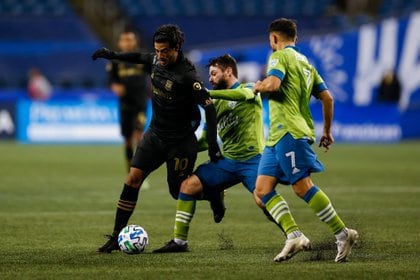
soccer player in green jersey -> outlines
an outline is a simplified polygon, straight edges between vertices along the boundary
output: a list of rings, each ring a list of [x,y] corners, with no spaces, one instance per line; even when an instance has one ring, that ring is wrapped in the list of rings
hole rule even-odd
[[[273,260],[279,262],[289,259],[300,251],[310,249],[311,243],[299,229],[292,216],[285,200],[275,189],[277,183],[291,185],[296,194],[305,201],[316,214],[321,221],[325,222],[336,237],[338,253],[334,261],[339,262],[345,261],[358,237],[358,233],[352,229],[348,229],[338,215],[326,194],[311,181],[311,173],[324,171],[323,165],[318,159],[311,146],[315,141],[314,125],[309,106],[311,95],[320,100],[323,106],[323,133],[321,137],[319,146],[327,150],[334,141],[331,130],[333,114],[333,98],[322,79],[314,67],[308,63],[307,58],[299,52],[295,46],[297,35],[297,28],[294,21],[282,18],[272,22],[269,28],[269,38],[271,47],[273,51],[268,61],[267,70],[267,77],[262,81],[255,83],[254,92],[269,93],[269,107],[270,127],[268,139],[260,162],[255,192],[256,196],[260,198],[274,219],[281,225],[287,236],[284,248]]]
[[[249,192],[253,193],[255,186],[259,161],[264,147],[264,142],[262,118],[262,102],[259,94],[254,95],[253,90],[254,83],[239,83],[236,61],[229,55],[225,55],[212,59],[209,63],[209,80],[213,87],[209,94],[214,100],[217,115],[218,133],[223,144],[222,153],[224,157],[216,162],[208,162],[199,166],[192,176],[183,181],[178,199],[173,239],[163,247],[154,251],[155,253],[182,252],[188,251],[187,241],[189,226],[194,214],[197,199],[204,195],[209,196],[215,194],[219,195],[224,190],[242,182]],[[219,217],[215,216],[215,222],[219,222],[224,214],[224,210]],[[261,200],[256,200],[258,205],[262,206]]]

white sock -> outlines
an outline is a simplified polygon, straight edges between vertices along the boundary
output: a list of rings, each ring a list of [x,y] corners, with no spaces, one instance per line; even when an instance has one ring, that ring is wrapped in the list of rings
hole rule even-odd
[[[344,241],[346,240],[348,235],[348,231],[347,228],[344,228],[342,231],[335,235],[336,239],[339,241]]]
[[[179,245],[184,245],[188,243],[188,241],[176,238],[174,238],[174,242]]]
[[[287,239],[293,239],[301,236],[302,234],[303,233],[299,230],[297,230],[292,232],[288,234],[287,235]]]

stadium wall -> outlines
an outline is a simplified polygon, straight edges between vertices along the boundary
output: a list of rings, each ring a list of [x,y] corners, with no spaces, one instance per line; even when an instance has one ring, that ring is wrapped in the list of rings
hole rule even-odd
[[[333,131],[337,141],[346,142],[396,142],[403,139],[420,138],[420,127],[417,122],[420,117],[420,38],[417,33],[420,28],[420,12],[416,12],[401,20],[390,18],[376,25],[366,25],[357,30],[340,34],[332,34],[312,37],[305,41],[299,42],[298,46],[318,69],[335,97],[336,103]],[[24,143],[54,142],[52,143],[120,142],[118,119],[118,103],[112,93],[104,88],[93,90],[60,90],[54,93],[54,98],[46,103],[33,102],[27,99],[25,91],[8,91],[0,90],[0,139],[15,139]],[[261,78],[265,62],[270,52],[268,43],[260,43],[206,50],[195,50],[188,54],[201,68],[203,80],[207,80],[207,70],[203,69],[209,58],[229,52],[238,59],[240,70],[240,80],[255,81]],[[376,102],[377,87],[384,71],[389,68],[395,69],[399,75],[403,86],[402,97],[399,104],[380,104]],[[322,128],[322,116],[319,102],[312,102],[311,106],[318,136]],[[268,126],[267,107],[264,113],[266,130]],[[151,113],[149,109],[149,121]]]
[[[337,141],[348,142],[394,142],[410,138],[420,138],[420,129],[417,123],[420,116],[420,39],[418,32],[420,28],[420,12],[414,12],[408,17],[400,19],[390,18],[376,24],[362,25],[359,29],[342,33],[313,36],[306,40],[298,42],[298,47],[316,67],[324,79],[335,99],[334,135]],[[227,53],[236,57],[238,61],[240,80],[250,82],[263,78],[266,61],[271,52],[268,42],[255,44],[225,47],[206,50],[194,50],[190,52],[190,57],[201,67],[201,71],[206,72],[205,66],[210,58]],[[398,104],[385,104],[377,102],[378,88],[384,73],[390,69],[396,71],[402,86],[401,97]],[[320,105],[313,101],[311,105],[318,136],[322,131],[322,118]]]
[[[85,91],[79,90],[65,92],[58,92],[62,96],[46,102],[32,101],[24,97],[16,99],[0,99],[0,139],[15,139],[22,143],[119,143],[123,140],[120,135],[119,124],[118,101],[108,90]],[[337,142],[374,142],[391,143],[410,138],[420,138],[420,130],[418,124],[418,117],[420,113],[420,108],[406,111],[401,113],[395,105],[375,105],[367,107],[359,107],[336,103],[333,132]],[[315,122],[316,134],[321,136],[322,130],[322,110],[320,102],[312,102],[311,107]],[[268,99],[263,99],[264,111],[264,127],[267,136],[269,123],[268,114]],[[149,103],[146,128],[150,122],[152,113],[150,101]],[[197,131],[197,136],[201,136],[202,124]]]

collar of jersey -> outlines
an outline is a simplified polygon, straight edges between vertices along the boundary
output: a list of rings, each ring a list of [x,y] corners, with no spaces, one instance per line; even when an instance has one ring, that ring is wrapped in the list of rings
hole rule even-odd
[[[238,81],[234,83],[230,89],[234,89],[240,86],[240,85],[239,81]]]
[[[286,48],[291,48],[298,52],[299,52],[299,48],[298,48],[295,46],[290,45],[285,47]]]

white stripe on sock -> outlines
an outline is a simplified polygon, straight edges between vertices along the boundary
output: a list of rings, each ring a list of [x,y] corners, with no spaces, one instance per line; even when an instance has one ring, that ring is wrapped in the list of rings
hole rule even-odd
[[[287,208],[287,203],[284,201],[282,201],[280,202],[273,207],[269,212],[273,215],[279,207],[286,206]]]
[[[177,211],[175,220],[182,223],[186,223],[187,224],[191,222],[193,215],[193,214],[183,211]]]
[[[324,214],[330,210],[331,207],[332,209],[332,207],[331,203],[327,205],[324,209],[317,213],[317,216],[320,217],[324,215]]]
[[[286,201],[282,201],[277,204],[269,211],[273,218],[277,221],[279,221],[281,217],[285,214],[289,213],[289,209],[287,204]]]
[[[330,203],[328,206],[317,214],[321,221],[325,222],[327,223],[337,215],[335,210]]]

